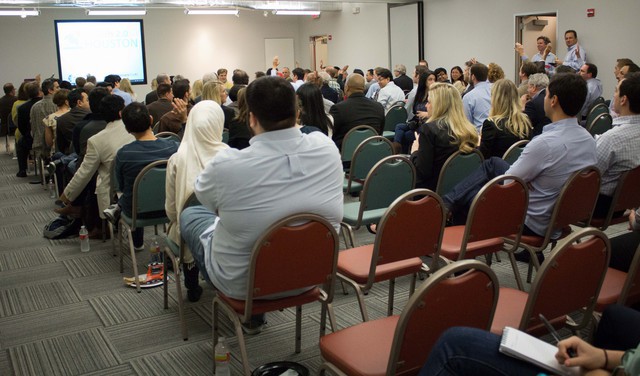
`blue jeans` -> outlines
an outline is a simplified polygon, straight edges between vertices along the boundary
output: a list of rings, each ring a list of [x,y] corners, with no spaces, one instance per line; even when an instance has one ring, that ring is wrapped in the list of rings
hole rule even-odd
[[[411,146],[415,139],[415,131],[410,129],[407,123],[398,123],[395,128],[394,142],[400,143],[402,147],[402,154],[408,154]]]
[[[207,272],[205,261],[205,250],[199,236],[216,221],[216,215],[202,205],[185,208],[180,215],[180,227],[181,235],[191,251],[195,262],[202,275],[207,282],[212,284]]]
[[[435,345],[427,361],[419,373],[420,376],[470,375],[497,376],[524,375],[536,375],[546,371],[531,364],[503,354],[499,352],[501,336],[476,328],[454,327],[445,331]]]

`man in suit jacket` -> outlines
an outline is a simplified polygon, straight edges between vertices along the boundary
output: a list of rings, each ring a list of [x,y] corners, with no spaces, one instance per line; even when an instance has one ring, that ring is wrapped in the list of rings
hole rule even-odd
[[[151,104],[147,104],[146,106],[149,112],[153,119],[154,124],[158,122],[165,114],[173,110],[172,100],[173,100],[172,88],[170,84],[162,84],[158,85],[157,92],[159,99]]]
[[[530,139],[542,133],[543,127],[551,122],[549,118],[545,115],[544,104],[544,100],[546,93],[546,88],[549,84],[549,80],[547,74],[538,73],[529,76],[528,87],[528,95],[523,96],[524,112],[530,119],[533,129],[530,135]]]
[[[99,214],[110,205],[110,198],[112,166],[117,150],[136,139],[127,132],[121,118],[121,112],[124,108],[124,99],[116,95],[111,94],[104,97],[101,101],[101,105],[104,117],[107,122],[105,129],[88,139],[86,154],[79,168],[60,196],[60,200],[66,204],[65,208],[55,211],[61,214],[67,214],[78,213],[78,209],[72,207],[83,204],[75,201],[73,206],[70,202],[77,199],[97,171],[98,177],[96,184],[96,193],[98,200]]]
[[[153,90],[147,94],[145,98],[145,104],[148,105],[158,100],[158,95],[157,90]],[[167,84],[171,84],[171,81],[169,75],[165,73],[162,73],[157,75],[156,79],[157,85],[163,84],[163,83]]]
[[[352,74],[348,76],[345,86],[346,100],[332,106],[330,112],[334,120],[333,140],[339,149],[341,149],[342,140],[349,130],[360,125],[370,125],[380,133],[384,127],[385,114],[383,106],[379,103],[365,97],[364,92],[364,76],[357,74]]]

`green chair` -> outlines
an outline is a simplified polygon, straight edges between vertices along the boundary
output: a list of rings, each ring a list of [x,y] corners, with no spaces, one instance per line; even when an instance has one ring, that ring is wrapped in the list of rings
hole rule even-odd
[[[367,175],[371,169],[377,162],[386,157],[393,155],[393,148],[391,142],[387,139],[381,136],[375,136],[366,139],[357,147],[353,154],[350,170],[345,177],[343,185],[343,190],[347,193],[355,193],[361,191]]]
[[[137,262],[132,237],[132,229],[155,226],[157,235],[157,226],[170,223],[165,211],[165,192],[166,169],[167,160],[159,160],[149,164],[139,173],[134,182],[133,191],[132,212],[130,217],[126,215],[123,210],[120,216],[119,224],[121,231],[119,231],[120,265],[120,272],[124,272],[122,245],[122,234],[125,230],[128,236],[129,248],[133,265],[134,279],[137,291],[141,293]]]
[[[609,108],[603,103],[596,103],[596,104],[592,106],[588,112],[586,119],[586,123],[587,129],[594,120],[602,114],[609,114]]]
[[[513,144],[503,155],[502,159],[511,165],[513,165],[520,156],[525,147],[529,140],[522,140]]]
[[[363,190],[359,201],[345,203],[343,218],[341,225],[346,231],[345,239],[348,233],[352,249],[355,245],[353,231],[363,225],[367,226],[378,223],[387,209],[398,197],[414,188],[416,178],[415,167],[407,158],[397,155],[393,155],[380,160],[371,170],[365,180]]]
[[[589,123],[587,123],[588,127],[587,128],[590,133],[594,136],[596,135],[600,135],[611,129],[613,120],[611,115],[608,113],[602,113],[595,118]]]
[[[225,128],[223,131],[222,136],[222,141],[223,143],[228,144],[229,140],[229,130]]]
[[[399,103],[392,106],[387,112],[385,116],[385,121],[382,136],[388,139],[393,140],[395,133],[395,128],[397,124],[407,122],[408,115],[404,105]]]
[[[167,271],[167,257],[171,260],[174,267],[174,276],[177,292],[178,311],[181,324],[181,331],[184,341],[188,340],[188,335],[186,323],[184,317],[182,288],[180,282],[181,270],[180,265],[184,257],[184,241],[181,236],[179,244],[177,244],[168,237],[166,239],[166,245],[163,250],[165,256],[164,259],[164,270]],[[182,210],[192,206],[201,205],[194,192],[187,199],[184,204]],[[168,309],[168,285],[167,274],[165,271],[163,278],[164,300],[164,309]]]
[[[353,154],[356,149],[361,142],[370,137],[377,136],[378,132],[372,127],[367,125],[361,125],[353,128],[349,130],[343,139],[341,149],[341,158],[342,162],[351,162]]]
[[[173,140],[179,143],[181,142],[181,140],[180,136],[175,133],[167,131],[163,132],[161,132],[154,135],[158,138],[168,138]]]
[[[451,155],[445,162],[440,172],[436,189],[436,193],[442,197],[451,191],[455,185],[461,181],[483,163],[484,159],[481,153],[477,150],[474,150],[466,155],[459,151]]]

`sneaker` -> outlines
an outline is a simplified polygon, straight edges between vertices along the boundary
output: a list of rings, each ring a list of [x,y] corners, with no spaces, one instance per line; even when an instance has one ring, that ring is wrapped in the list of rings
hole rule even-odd
[[[113,204],[108,208],[104,210],[103,209],[103,213],[109,222],[115,225],[116,224],[118,223],[120,216],[121,210],[118,204]]]
[[[254,317],[253,316],[249,322],[242,323],[242,329],[245,334],[250,335],[255,335],[259,334],[262,330],[266,323],[265,319],[264,321],[264,316],[260,315],[258,315],[262,317],[260,318]]]

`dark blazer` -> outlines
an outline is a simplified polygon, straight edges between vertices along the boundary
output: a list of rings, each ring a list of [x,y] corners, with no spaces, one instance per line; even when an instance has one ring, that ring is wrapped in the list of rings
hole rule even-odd
[[[146,95],[145,100],[145,104],[148,105],[158,100],[158,95],[156,90],[153,90]]]
[[[449,134],[449,127],[446,123],[440,122],[430,122],[419,127],[419,149],[411,154],[410,159],[416,168],[416,188],[426,188],[435,191],[437,185],[440,172],[447,159],[459,149],[458,145],[451,142],[453,141]]]
[[[342,140],[349,130],[360,125],[370,125],[380,133],[384,125],[385,115],[383,106],[379,103],[365,97],[364,93],[354,93],[345,100],[332,106],[329,113],[333,117],[334,123],[332,137],[338,148],[341,149]]]
[[[159,122],[163,115],[169,112],[173,109],[172,102],[164,98],[162,98],[150,104],[145,105],[153,119],[153,124]]]
[[[495,157],[502,158],[505,152],[515,143],[522,139],[505,129],[505,120],[500,121],[500,128],[491,120],[488,119],[483,122],[482,129],[481,143],[479,148],[485,159],[495,156]]]
[[[530,137],[532,138],[537,135],[541,134],[544,126],[552,122],[550,119],[546,117],[544,110],[544,100],[546,93],[546,89],[543,89],[534,99],[530,101],[525,105],[524,112],[529,118],[532,124],[533,129]]]
[[[413,88],[413,80],[405,74],[403,74],[393,80],[393,82],[405,92],[405,94],[412,90]]]

